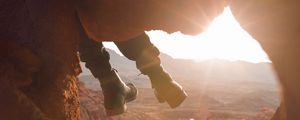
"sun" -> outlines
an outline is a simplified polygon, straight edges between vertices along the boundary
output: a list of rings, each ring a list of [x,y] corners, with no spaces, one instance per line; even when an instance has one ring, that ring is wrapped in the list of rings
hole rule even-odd
[[[229,8],[227,7],[222,14],[214,19],[214,20],[204,33],[202,33],[197,36],[189,36],[179,33],[168,34],[161,31],[153,31],[147,32],[153,43],[159,47],[162,51],[167,53],[176,58],[193,59],[197,60],[218,59],[224,59],[232,61],[240,60],[257,63],[258,62],[270,62],[266,54],[262,49],[259,43],[249,35],[246,31],[242,29],[238,22],[234,18]]]
[[[221,15],[215,18],[213,22],[209,26],[206,31],[196,36],[190,36],[182,34],[179,32],[169,34],[163,31],[156,30],[156,31],[147,31],[152,43],[160,49],[160,51],[169,55],[174,58],[188,59],[199,60],[222,59],[233,61],[239,60],[256,63],[261,62],[269,62],[268,56],[266,54],[262,49],[258,42],[249,35],[246,31],[242,29],[238,22],[234,18],[228,6]],[[117,48],[110,43],[105,43],[106,46],[115,49]]]

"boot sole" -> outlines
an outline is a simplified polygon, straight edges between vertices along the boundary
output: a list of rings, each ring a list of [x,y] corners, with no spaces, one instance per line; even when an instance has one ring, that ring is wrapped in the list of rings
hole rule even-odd
[[[163,103],[167,101],[154,89],[154,91],[153,91],[155,96],[159,103]]]
[[[177,107],[186,99],[187,95],[184,90],[183,90],[179,84],[175,83],[176,84],[170,84],[166,86],[163,86],[168,89],[164,91],[160,90],[162,91],[158,91],[157,89],[157,93],[156,97],[159,101],[160,102],[164,102],[164,101],[168,103],[168,104],[171,108],[175,108]]]
[[[130,83],[126,83],[126,84],[130,89],[131,90],[133,91],[134,95],[130,96],[131,97],[126,97],[126,103],[130,102],[136,99],[137,95],[138,95],[138,91],[134,84]]]
[[[116,109],[106,109],[106,112],[107,116],[113,116],[123,114],[125,111],[126,113],[127,107],[125,103],[123,106],[123,107]]]
[[[182,102],[186,99],[187,95],[184,91],[180,90],[182,91],[178,91],[176,95],[176,92],[172,92],[174,93],[169,95],[173,95],[171,96],[169,96],[165,98],[165,100],[171,108],[175,108],[182,104]],[[174,94],[175,93],[175,96]]]

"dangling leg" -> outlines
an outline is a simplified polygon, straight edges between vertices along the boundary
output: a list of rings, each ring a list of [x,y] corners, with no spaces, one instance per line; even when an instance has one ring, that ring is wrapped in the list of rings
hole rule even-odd
[[[125,112],[126,110],[126,102],[129,102],[135,99],[137,95],[137,90],[133,84],[125,84],[121,79],[117,73],[116,70],[112,69],[112,68],[109,62],[109,54],[105,49],[102,44],[103,43],[98,43],[93,41],[89,39],[85,39],[81,41],[79,49],[81,61],[85,62],[86,63],[86,67],[90,70],[94,77],[96,77],[100,82],[102,90],[104,97],[104,107],[105,105],[107,115],[111,116],[113,115],[117,115]]]
[[[159,56],[160,52],[159,51],[150,41],[149,37],[144,33],[135,38],[125,41],[119,42],[115,42],[115,43],[123,54],[128,58],[131,60],[136,61],[136,65],[139,70],[140,70],[142,74],[146,75],[150,78],[154,91],[156,94],[156,96],[160,102],[162,102],[166,101],[172,109],[178,106],[183,102],[187,95],[180,85],[170,77],[170,75],[165,71],[161,65],[160,59]]]

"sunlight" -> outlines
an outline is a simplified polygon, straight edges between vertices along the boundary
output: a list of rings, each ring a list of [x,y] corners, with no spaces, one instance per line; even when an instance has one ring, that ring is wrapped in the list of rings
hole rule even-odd
[[[175,58],[190,59],[199,60],[220,59],[224,59],[232,61],[240,60],[257,63],[260,62],[270,62],[266,54],[256,40],[255,40],[244,30],[243,30],[239,24],[234,18],[229,8],[225,8],[224,12],[214,20],[204,33],[202,33],[197,36],[190,36],[182,34],[179,32],[169,34],[165,32],[157,30],[155,31],[149,31],[147,32],[153,44],[154,44],[159,48],[161,52],[165,53]],[[114,47],[110,44],[108,44],[109,47]]]
[[[225,8],[224,12],[214,20],[204,33],[200,34],[197,36],[192,36],[184,35],[178,32],[176,33],[170,34],[160,31],[152,31],[148,32],[152,42],[157,46],[158,46],[161,51],[166,53],[170,55],[175,58],[179,58],[199,60],[218,59],[224,59],[232,61],[241,60],[257,63],[260,62],[269,62],[268,58],[266,54],[262,49],[256,40],[255,40],[244,30],[243,30],[239,24],[234,18],[229,8]]]

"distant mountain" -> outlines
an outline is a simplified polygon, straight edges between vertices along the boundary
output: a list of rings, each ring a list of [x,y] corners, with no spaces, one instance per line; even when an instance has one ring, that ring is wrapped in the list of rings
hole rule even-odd
[[[173,78],[183,84],[190,84],[186,86],[200,87],[194,83],[199,83],[199,84],[204,82],[218,84],[239,83],[251,83],[256,82],[260,83],[271,84],[271,86],[276,86],[276,79],[269,63],[259,63],[257,64],[240,61],[230,62],[232,61],[221,60],[217,59],[213,60],[197,62],[192,60],[179,59],[175,59],[163,53],[162,52],[160,56],[162,63],[163,67],[173,76]],[[110,54],[110,61],[113,67],[117,69],[120,75],[127,81],[132,81],[144,87],[146,86],[150,87],[147,77],[142,75],[138,76],[140,73],[137,69],[134,61],[129,60],[123,56],[121,56],[112,50],[108,49],[108,51]],[[90,75],[90,71],[83,67],[83,73],[80,78],[84,77],[88,77],[88,79],[94,78]],[[266,88],[269,89],[269,87]]]
[[[130,75],[135,74],[137,75],[139,73],[135,66],[135,62],[128,59],[123,56],[121,56],[114,51],[109,49],[106,50],[110,53],[110,62],[112,66],[113,67],[117,69],[117,70],[121,72],[125,72],[126,70],[126,73]],[[91,75],[90,71],[86,68],[85,67],[85,63],[81,62],[81,64],[83,71],[82,75],[79,76],[82,76],[87,75]]]
[[[111,50],[108,50],[111,58],[110,61],[113,67],[117,69],[122,79],[127,82],[133,82],[139,89],[139,94],[138,99],[128,105],[129,111],[125,114],[107,119],[113,119],[136,120],[143,119],[147,120],[174,119],[198,119],[203,120],[210,119],[214,120],[225,119],[238,119],[257,120],[257,116],[267,118],[258,120],[268,120],[279,103],[279,102],[276,78],[272,70],[271,64],[267,63],[259,63],[255,64],[242,61],[234,61],[234,62],[218,59],[198,62],[191,60],[179,59],[175,59],[163,53],[160,56],[162,64],[172,77],[182,85],[189,95],[185,102],[178,108],[174,110],[170,110],[166,104],[159,104],[155,98],[149,81],[147,77],[143,75],[138,75],[141,73],[135,68],[135,63]],[[94,78],[87,69],[83,69],[83,74],[79,76],[79,80],[85,84],[85,87],[94,91],[98,91],[101,90],[99,81]],[[101,99],[93,100],[91,94],[87,94],[89,99],[84,99],[87,100],[92,101],[92,103],[88,102],[82,103],[83,109],[85,113],[96,113],[92,104]],[[267,109],[267,116],[264,116],[265,114],[263,110]],[[92,116],[84,116],[88,118]],[[89,107],[92,107],[90,112]],[[83,93],[81,96],[85,96]],[[99,116],[94,117],[99,118]]]

